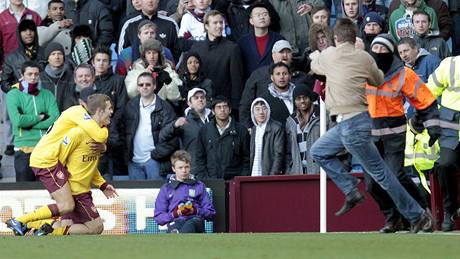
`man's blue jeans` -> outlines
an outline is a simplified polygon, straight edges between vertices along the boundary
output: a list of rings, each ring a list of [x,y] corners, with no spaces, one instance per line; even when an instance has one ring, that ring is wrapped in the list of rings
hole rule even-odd
[[[371,134],[371,120],[367,111],[360,114],[339,123],[336,126],[329,130],[314,143],[311,149],[311,153],[314,160],[318,162],[328,175],[341,190],[346,195],[355,190],[358,183],[357,179],[349,174],[342,163],[336,156],[340,152],[346,149],[353,157],[357,159],[366,172],[388,193],[403,216],[414,224],[420,217],[424,211],[419,205],[407,192],[401,185],[394,174],[390,170],[381,157],[373,141]]]
[[[150,158],[147,162],[143,163],[135,163],[131,161],[128,165],[128,169],[129,179],[132,180],[163,180],[159,173],[160,173],[160,164],[156,161]]]

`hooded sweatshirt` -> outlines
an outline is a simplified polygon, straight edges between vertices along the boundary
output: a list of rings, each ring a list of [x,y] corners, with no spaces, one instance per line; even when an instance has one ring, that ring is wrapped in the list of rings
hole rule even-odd
[[[251,117],[254,125],[251,130],[250,153],[250,167],[252,176],[273,175],[281,174],[285,167],[284,163],[285,155],[285,133],[284,128],[281,123],[270,119],[271,110],[267,101],[262,98],[257,98],[252,102],[251,109]],[[259,124],[256,122],[255,117],[254,106],[262,101],[267,109],[267,115],[265,121]]]
[[[18,40],[19,46],[18,48],[7,56],[3,65],[3,72],[1,76],[1,87],[4,92],[8,92],[13,84],[17,83],[20,78],[22,77],[20,73],[22,64],[27,61],[33,60],[39,63],[45,63],[44,49],[39,46],[38,42],[37,29],[33,22],[29,20],[22,20],[17,28],[16,35]],[[20,25],[22,24],[28,24],[24,27],[32,27],[35,32],[34,42],[32,43],[31,47],[27,47],[22,40],[20,33],[21,28],[25,29]]]
[[[404,37],[412,37],[416,34],[413,27],[412,20],[413,10],[409,10],[406,5],[404,1],[401,0],[401,3],[398,9],[391,13],[389,21],[390,32],[394,39],[397,41]],[[426,5],[424,0],[417,0],[416,5],[415,3],[416,10],[422,10],[428,13],[432,22],[431,30],[439,30],[438,23],[438,19],[434,9]]]

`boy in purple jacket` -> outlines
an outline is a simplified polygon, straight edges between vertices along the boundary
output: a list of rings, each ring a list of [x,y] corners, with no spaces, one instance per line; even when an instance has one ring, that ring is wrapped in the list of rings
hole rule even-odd
[[[155,212],[154,219],[159,225],[163,225],[167,224],[168,229],[168,233],[203,233],[205,229],[204,226],[204,220],[212,220],[215,214],[215,210],[206,190],[206,186],[200,181],[196,180],[194,176],[190,174],[191,156],[185,150],[178,150],[171,156],[172,170],[176,173],[169,178],[167,183],[162,186],[155,203]]]

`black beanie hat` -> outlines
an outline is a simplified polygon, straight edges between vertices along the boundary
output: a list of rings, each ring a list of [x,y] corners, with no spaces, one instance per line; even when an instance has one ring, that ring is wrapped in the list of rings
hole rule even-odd
[[[37,27],[34,21],[28,19],[24,19],[26,20],[21,21],[18,26],[18,31],[21,32],[26,30],[29,29],[35,32],[37,31]]]
[[[299,96],[304,95],[302,96],[307,96],[312,101],[310,102],[314,102],[318,99],[318,95],[314,92],[313,93],[312,89],[305,84],[301,83],[297,83],[296,86],[293,91],[293,102]]]
[[[54,42],[50,42],[52,43],[48,44],[45,50],[45,58],[48,59],[50,54],[54,51],[59,51],[63,53],[65,55],[64,49],[62,45],[60,43]]]
[[[87,37],[91,39],[92,40],[94,40],[93,37],[92,31],[90,27],[88,25],[82,24],[83,25],[79,25],[75,26],[71,33],[72,41],[74,41],[76,37],[82,36],[83,37]]]

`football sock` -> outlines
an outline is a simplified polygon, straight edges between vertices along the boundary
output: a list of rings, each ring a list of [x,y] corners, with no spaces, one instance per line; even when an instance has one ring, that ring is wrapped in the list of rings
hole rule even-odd
[[[43,206],[29,213],[25,214],[22,216],[15,218],[19,221],[24,224],[28,223],[28,222],[52,218],[53,214],[52,211],[49,206]]]
[[[68,231],[70,227],[71,226],[66,226],[64,227],[58,227],[53,229],[53,233],[52,231],[49,235],[53,235],[57,236],[64,235],[68,235]]]
[[[32,221],[27,223],[27,227],[30,229],[40,229],[41,226],[47,223],[51,225],[52,226],[55,220],[53,219],[46,219],[44,220],[40,220]]]

